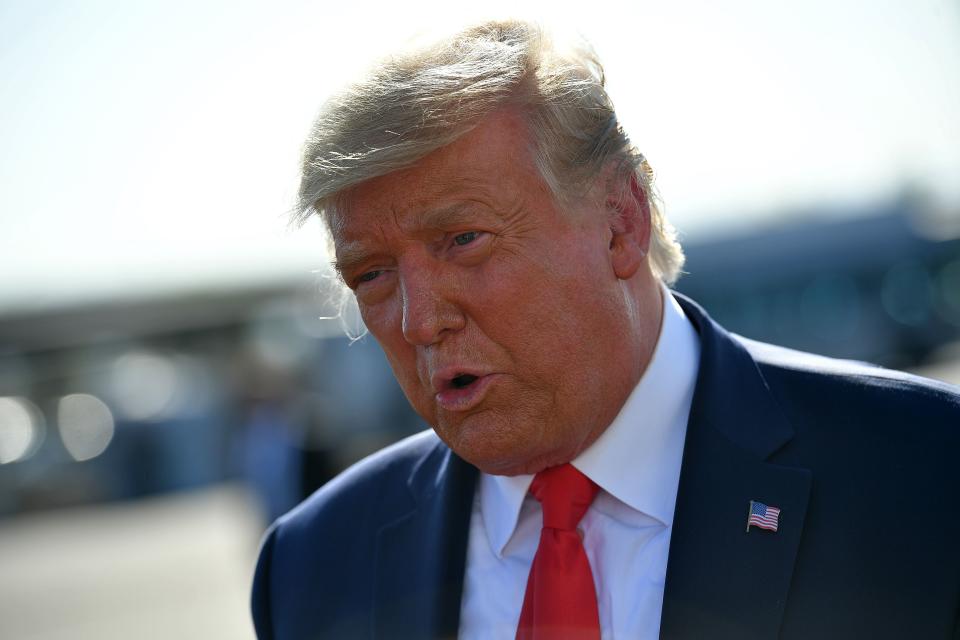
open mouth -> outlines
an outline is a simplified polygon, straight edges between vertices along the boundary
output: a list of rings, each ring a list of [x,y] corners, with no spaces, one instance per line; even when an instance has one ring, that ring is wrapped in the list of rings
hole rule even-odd
[[[457,412],[469,411],[477,407],[487,395],[491,386],[496,383],[499,376],[494,373],[480,371],[474,373],[452,370],[449,376],[437,377],[434,381],[435,386],[438,390],[435,396],[438,408],[448,411]]]
[[[460,374],[453,378],[450,383],[453,389],[463,389],[474,383],[478,378],[477,376],[470,374]]]

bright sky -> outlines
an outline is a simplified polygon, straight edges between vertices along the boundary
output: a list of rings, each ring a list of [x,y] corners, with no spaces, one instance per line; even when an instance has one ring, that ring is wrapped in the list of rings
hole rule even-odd
[[[0,12],[0,310],[193,287],[226,286],[305,274],[325,263],[319,226],[289,230],[285,215],[295,193],[299,146],[322,98],[371,57],[433,23],[469,19],[449,2],[349,2],[334,10],[329,2],[211,0],[207,1],[6,0]],[[960,8],[948,0],[672,1],[586,2],[583,15],[559,3],[492,0],[482,3],[494,15],[514,12],[574,25],[594,43],[606,65],[610,89],[629,133],[657,170],[659,188],[675,224],[689,234],[742,225],[788,207],[883,199],[909,182],[924,187],[943,202],[960,208]]]

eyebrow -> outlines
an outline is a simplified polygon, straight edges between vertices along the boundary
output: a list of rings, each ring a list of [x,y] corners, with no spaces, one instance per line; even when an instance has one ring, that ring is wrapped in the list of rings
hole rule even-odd
[[[458,225],[475,220],[477,216],[477,203],[472,200],[462,200],[450,204],[430,209],[425,209],[406,226],[405,231],[415,233],[420,231]]]
[[[344,277],[344,272],[352,269],[367,259],[369,255],[369,253],[360,242],[351,242],[346,244],[343,248],[336,248],[337,257],[330,262],[334,270],[342,280]]]
[[[424,209],[409,222],[401,227],[405,233],[416,234],[426,230],[460,225],[474,221],[478,216],[478,210],[486,208],[474,200],[461,200],[447,205]],[[342,278],[344,273],[351,270],[369,258],[372,253],[361,240],[355,240],[336,248],[337,258],[331,261],[331,265],[337,274]]]

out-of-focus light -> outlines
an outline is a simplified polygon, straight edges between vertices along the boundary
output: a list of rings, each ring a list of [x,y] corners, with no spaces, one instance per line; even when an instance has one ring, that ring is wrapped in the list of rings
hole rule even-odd
[[[174,364],[169,358],[150,352],[137,351],[127,353],[119,357],[114,363],[111,378],[112,397],[116,408],[123,418],[136,421],[144,421],[160,419],[167,414],[176,393],[178,385],[178,373]]]
[[[943,314],[946,320],[960,326],[960,258],[949,263],[942,268],[938,276],[940,295],[943,308]]]
[[[287,301],[270,304],[259,310],[249,326],[248,340],[254,352],[264,364],[282,371],[295,369],[313,354],[312,346],[317,343],[301,330],[296,319],[296,311],[294,306]]]
[[[97,397],[86,394],[73,394],[61,398],[58,404],[58,426],[62,440],[69,454],[77,461],[89,460],[101,454],[108,446],[114,435],[114,421],[112,413],[106,404]]]
[[[861,320],[861,305],[858,287],[855,281],[844,273],[830,273],[819,276],[807,285],[801,294],[800,307],[801,316],[806,324],[823,339],[844,341],[857,334]]]
[[[916,327],[922,327],[928,322],[933,302],[934,290],[929,274],[921,264],[901,263],[893,267],[884,275],[881,292],[882,305],[889,316],[901,324]]]
[[[18,397],[0,397],[0,464],[5,464],[26,459],[36,451],[41,443],[44,435],[44,429],[42,417],[38,409],[26,399]]]

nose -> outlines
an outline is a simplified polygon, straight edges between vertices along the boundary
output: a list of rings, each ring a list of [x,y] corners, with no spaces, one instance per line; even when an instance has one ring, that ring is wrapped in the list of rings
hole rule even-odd
[[[447,284],[442,273],[415,266],[400,269],[400,288],[402,299],[402,332],[407,342],[416,346],[424,346],[434,344],[442,340],[445,335],[463,328],[465,321],[463,313],[454,300],[454,289]]]

